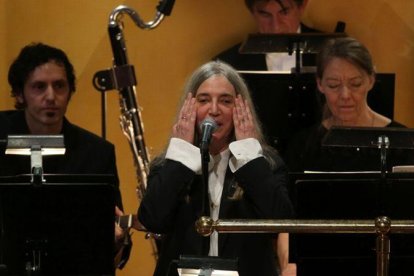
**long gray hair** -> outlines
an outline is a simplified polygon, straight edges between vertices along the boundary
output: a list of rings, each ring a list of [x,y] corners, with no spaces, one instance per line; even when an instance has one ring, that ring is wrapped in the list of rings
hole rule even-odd
[[[204,81],[213,76],[224,76],[232,85],[237,95],[241,95],[246,100],[251,111],[253,120],[256,130],[257,138],[263,149],[263,154],[268,161],[272,168],[276,165],[272,157],[276,152],[276,150],[269,146],[266,142],[263,133],[260,121],[258,119],[247,85],[243,79],[233,67],[221,61],[209,61],[195,70],[186,83],[178,107],[175,120],[176,122],[178,120],[179,112],[189,92],[191,92],[194,97],[198,89]],[[166,148],[155,160],[153,163],[160,163],[162,160],[155,161],[158,159],[164,159]],[[195,136],[193,144],[197,145],[198,139],[197,130],[195,132]],[[236,141],[234,133],[231,141]]]

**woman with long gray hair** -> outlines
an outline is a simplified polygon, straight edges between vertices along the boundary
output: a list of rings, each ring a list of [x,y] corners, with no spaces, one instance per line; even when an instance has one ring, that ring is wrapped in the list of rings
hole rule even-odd
[[[182,255],[215,256],[238,259],[238,271],[241,276],[254,275],[277,275],[271,234],[219,234],[215,232],[209,237],[203,237],[197,233],[194,224],[202,214],[202,202],[208,202],[207,211],[214,220],[227,218],[238,219],[263,219],[288,218],[292,216],[292,208],[286,188],[286,169],[277,152],[266,144],[246,86],[243,80],[235,70],[225,63],[214,61],[200,67],[193,73],[185,87],[181,105],[172,129],[171,137],[165,152],[156,158],[151,166],[148,182],[148,189],[141,203],[138,214],[140,222],[151,232],[163,234],[164,238],[156,270],[154,275],[176,275],[176,269],[171,268],[171,261]],[[211,158],[207,192],[203,192],[201,171],[202,167],[199,144],[202,133],[199,127],[207,119],[215,122],[217,129],[213,132],[208,149]]]

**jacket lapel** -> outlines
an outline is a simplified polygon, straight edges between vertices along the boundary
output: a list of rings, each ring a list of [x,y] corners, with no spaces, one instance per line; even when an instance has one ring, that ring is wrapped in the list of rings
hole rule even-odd
[[[233,200],[229,199],[234,193],[236,183],[234,177],[234,176],[229,167],[227,169],[223,186],[223,191],[220,204],[219,219],[232,218],[234,218],[232,212],[231,208],[233,204],[232,203]],[[218,245],[219,251],[220,256],[226,244],[228,240],[228,239],[231,234],[219,234]]]

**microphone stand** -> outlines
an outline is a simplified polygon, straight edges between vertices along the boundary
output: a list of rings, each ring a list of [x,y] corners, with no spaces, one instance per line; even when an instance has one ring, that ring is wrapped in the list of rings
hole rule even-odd
[[[208,188],[209,182],[208,184],[209,174],[209,167],[208,167],[210,159],[208,144],[202,143],[201,142],[200,149],[201,156],[202,174],[202,205],[200,217],[207,216],[208,208]],[[208,236],[208,239],[203,238],[202,247],[202,254],[208,254],[209,242],[210,238]]]
[[[210,159],[208,148],[206,149],[201,149],[201,153],[202,173],[202,182],[203,188],[202,199],[202,203],[201,216],[203,216],[207,215],[207,208],[208,204],[206,204],[206,200],[208,193],[208,188],[209,170],[208,166]]]

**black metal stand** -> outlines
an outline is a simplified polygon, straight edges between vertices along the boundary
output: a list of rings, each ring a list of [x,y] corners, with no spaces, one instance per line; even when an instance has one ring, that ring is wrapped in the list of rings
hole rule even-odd
[[[201,150],[202,173],[202,180],[203,190],[202,203],[201,216],[207,215],[208,205],[207,199],[208,195],[208,188],[209,182],[208,184],[209,174],[209,165],[210,157],[209,153],[207,148],[207,150]]]
[[[39,186],[35,186],[31,181],[31,175],[22,175],[14,177],[0,177],[0,263],[5,264],[0,266],[0,275],[24,275],[28,276],[41,275],[113,275],[114,233],[114,192],[112,184],[114,180],[114,176],[104,175],[48,175],[44,175],[46,181]],[[88,213],[84,210],[93,210]]]

